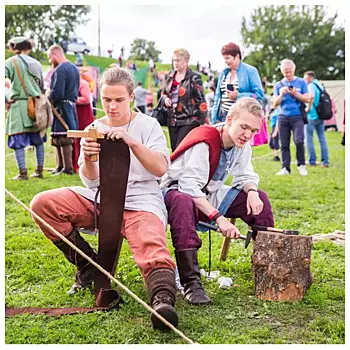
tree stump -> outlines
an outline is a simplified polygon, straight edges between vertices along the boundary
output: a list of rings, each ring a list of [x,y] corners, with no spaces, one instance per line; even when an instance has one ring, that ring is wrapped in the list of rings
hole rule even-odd
[[[288,235],[263,231],[259,231],[254,246],[252,257],[252,269],[255,281],[255,293],[257,298],[273,301],[294,301],[302,299],[307,289],[311,286],[313,279],[310,267],[310,262],[312,243],[312,237],[295,235]]]

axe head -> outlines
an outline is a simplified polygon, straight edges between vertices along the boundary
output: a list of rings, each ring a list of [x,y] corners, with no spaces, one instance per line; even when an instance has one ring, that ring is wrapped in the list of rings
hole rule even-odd
[[[287,235],[299,235],[299,231],[297,230],[283,230],[283,233]]]
[[[248,230],[248,232],[246,236],[245,243],[245,248],[247,248],[253,236],[254,232],[252,230]]]

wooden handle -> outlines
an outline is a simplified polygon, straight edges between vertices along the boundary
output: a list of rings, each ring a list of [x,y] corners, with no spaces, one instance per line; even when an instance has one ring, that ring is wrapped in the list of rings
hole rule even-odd
[[[232,239],[231,238],[223,237],[223,241],[220,253],[220,260],[222,261],[226,261],[227,258],[230,245]],[[236,220],[235,218],[231,218],[230,221],[234,226],[236,222]]]
[[[222,261],[226,261],[228,254],[229,249],[231,242],[232,239],[227,237],[224,237],[223,242],[221,247],[220,256],[220,260]]]
[[[98,155],[94,154],[96,155],[91,155],[90,157],[92,162],[97,162],[98,158]]]

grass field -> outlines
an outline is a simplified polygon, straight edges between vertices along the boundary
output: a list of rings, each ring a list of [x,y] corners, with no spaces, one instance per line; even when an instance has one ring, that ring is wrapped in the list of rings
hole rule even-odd
[[[176,306],[179,316],[179,329],[195,342],[210,344],[345,344],[345,248],[326,241],[313,244],[311,269],[314,275],[314,282],[302,301],[293,303],[262,301],[255,297],[250,258],[252,251],[252,245],[246,251],[241,241],[232,243],[226,263],[218,261],[222,237],[219,233],[212,233],[212,270],[220,270],[221,276],[232,277],[234,285],[229,290],[219,289],[216,281],[203,281],[206,290],[212,300],[212,304],[204,307],[188,306],[179,293]],[[329,169],[310,168],[308,177],[300,177],[294,163],[290,177],[277,177],[273,174],[279,170],[280,164],[271,161],[267,144],[253,149],[253,165],[261,177],[260,188],[268,192],[273,208],[277,227],[297,229],[304,235],[345,230],[345,149],[340,144],[341,134],[327,131],[331,165]],[[43,235],[35,225],[28,214],[6,195],[5,272],[5,297],[7,306],[70,307],[76,306],[93,307],[94,297],[87,290],[71,297],[66,294],[74,279],[74,267],[68,263],[60,252]],[[126,344],[167,343],[181,344],[185,341],[173,332],[163,333],[152,329],[147,310],[126,294],[122,293],[124,301],[119,311],[101,312],[52,318],[38,315],[23,315],[5,319],[5,343],[10,344]],[[6,148],[5,184],[7,189],[28,205],[36,193],[49,189],[80,184],[79,175],[52,177],[46,172],[45,179],[17,182],[10,180],[17,172],[15,160],[11,150]],[[130,254],[128,246],[124,243],[119,262],[117,278],[146,302],[147,297],[141,276]],[[203,246],[199,253],[200,268],[208,269],[208,236],[202,233]],[[55,167],[55,158],[53,148],[46,144],[45,167]],[[27,165],[31,173],[35,168],[34,151],[27,151]],[[87,240],[96,248],[98,238],[88,236]],[[237,224],[244,235],[248,227],[238,220]],[[168,246],[173,257],[173,249],[168,231]],[[295,150],[293,145],[292,154],[294,160]]]

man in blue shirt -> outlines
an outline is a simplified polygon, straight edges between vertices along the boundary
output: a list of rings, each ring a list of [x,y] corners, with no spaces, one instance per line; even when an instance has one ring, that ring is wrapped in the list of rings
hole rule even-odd
[[[48,50],[47,54],[50,63],[55,69],[50,82],[50,89],[49,98],[53,106],[61,117],[60,121],[55,114],[51,130],[51,142],[52,146],[56,147],[56,168],[53,172],[54,176],[64,174],[72,175],[74,172],[72,161],[73,143],[74,142],[72,138],[67,137],[67,129],[76,130],[78,125],[76,107],[76,103],[78,96],[80,81],[80,73],[76,66],[66,59],[63,49],[57,45],[52,45]],[[62,120],[66,125],[62,124]]]
[[[291,132],[293,132],[293,138],[296,148],[296,156],[299,173],[303,176],[307,175],[305,164],[304,133],[304,122],[301,113],[301,109],[302,103],[307,103],[309,100],[309,96],[307,86],[303,79],[294,75],[295,69],[295,65],[293,61],[289,59],[285,59],[281,61],[281,71],[284,78],[275,85],[273,97],[273,104],[275,108],[279,107],[278,127],[281,144],[282,168],[276,175],[289,175],[291,171],[290,166],[291,161],[290,152],[290,142]]]
[[[324,131],[325,129],[323,120],[320,120],[316,109],[319,103],[320,99],[321,91],[318,89],[324,90],[324,88],[318,81],[315,77],[315,72],[311,71],[304,72],[304,81],[308,84],[308,88],[310,99],[307,110],[308,110],[308,123],[305,127],[306,144],[309,157],[309,161],[310,165],[315,166],[316,164],[316,156],[314,144],[313,139],[313,134],[315,129],[320,144],[321,152],[321,167],[325,168],[329,166],[328,153],[328,149]]]

